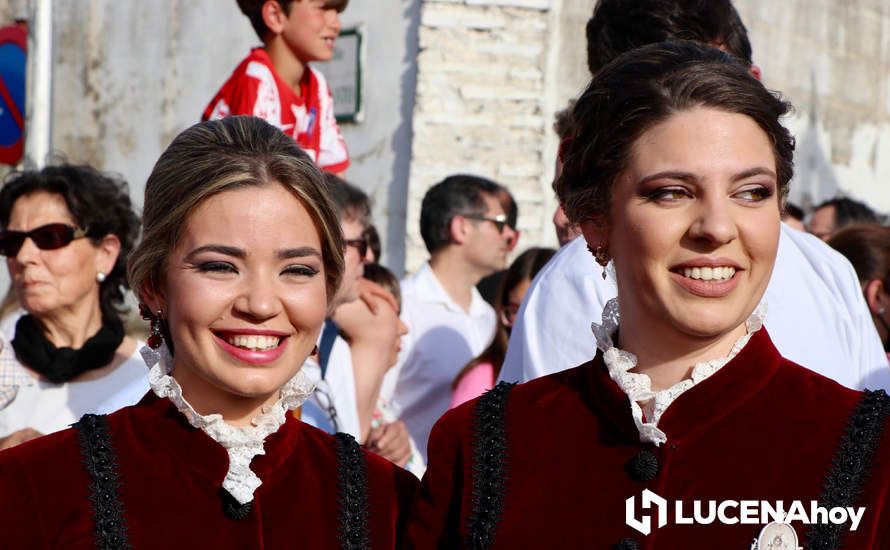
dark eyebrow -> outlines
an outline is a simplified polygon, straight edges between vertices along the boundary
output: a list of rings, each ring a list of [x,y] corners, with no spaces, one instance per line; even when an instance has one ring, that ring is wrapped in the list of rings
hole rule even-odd
[[[242,249],[235,247],[217,244],[213,244],[209,245],[205,245],[194,249],[187,254],[185,258],[189,262],[196,256],[205,252],[213,252],[242,259],[246,257],[246,252]]]
[[[288,259],[315,256],[322,260],[322,253],[313,247],[308,247],[303,247],[288,249],[283,249],[278,251],[277,255],[279,259]]]
[[[671,179],[680,180],[689,183],[693,183],[697,181],[698,177],[692,173],[672,170],[668,170],[647,176],[638,181],[637,185],[643,185],[651,181],[661,179]],[[758,175],[766,175],[776,180],[777,176],[775,172],[765,167],[755,167],[736,174],[732,177],[732,181],[737,181]]]
[[[245,250],[235,247],[217,244],[211,244],[198,247],[193,250],[186,256],[186,260],[190,261],[196,256],[202,253],[209,252],[213,252],[241,259],[246,258],[247,254]],[[276,255],[280,259],[288,259],[315,256],[321,259],[323,254],[314,247],[303,247],[284,249],[278,250]]]
[[[774,171],[764,167],[756,167],[744,171],[738,174],[733,177],[733,181],[737,181],[748,178],[754,176],[761,175],[765,175],[777,180],[777,175]]]

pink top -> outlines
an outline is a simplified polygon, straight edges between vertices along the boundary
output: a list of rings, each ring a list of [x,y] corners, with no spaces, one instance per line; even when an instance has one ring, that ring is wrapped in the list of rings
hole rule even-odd
[[[454,408],[463,403],[479,396],[489,389],[493,388],[495,380],[494,371],[492,363],[481,363],[466,373],[459,381],[452,393],[451,402],[449,408]]]

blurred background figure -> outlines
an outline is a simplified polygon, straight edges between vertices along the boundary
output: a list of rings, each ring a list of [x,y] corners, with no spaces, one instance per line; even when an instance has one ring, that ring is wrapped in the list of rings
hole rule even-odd
[[[552,248],[529,248],[513,261],[502,280],[494,303],[497,319],[497,326],[493,340],[487,348],[464,367],[454,380],[450,408],[477,397],[493,387],[501,368],[506,352],[511,329],[523,299],[535,276],[556,252]]]
[[[564,246],[581,234],[580,228],[576,224],[571,224],[566,216],[561,204],[558,204],[552,219],[556,233],[558,242],[560,247]],[[575,102],[574,98],[569,103],[567,107],[555,114],[554,119],[553,129],[559,138],[561,145],[560,150],[572,135],[573,127],[573,123],[571,115]],[[554,181],[560,176],[562,163],[558,154],[554,174]]]
[[[3,320],[5,338],[17,357],[0,365],[0,448],[10,447],[37,436],[63,429],[86,413],[107,413],[137,402],[148,390],[147,370],[137,351],[140,346],[134,339],[126,336],[121,318],[126,287],[125,261],[139,234],[140,221],[133,211],[126,183],[103,174],[88,166],[60,165],[14,175],[0,191],[0,251],[6,258],[13,290],[22,309],[11,312]]]
[[[349,0],[297,0],[238,0],[239,9],[249,20],[263,46],[252,49],[246,58],[241,62],[204,110],[202,120],[217,119],[232,115],[252,115],[262,118],[291,136],[321,169],[333,173],[342,173],[350,164],[348,153],[334,114],[334,104],[330,87],[321,72],[310,66],[309,62],[328,61],[333,57],[335,41],[341,30],[339,15],[347,6]]]
[[[805,215],[804,211],[799,207],[797,205],[790,202],[786,202],[782,215],[782,221],[788,226],[800,231],[807,231],[804,223]]]
[[[822,203],[815,208],[810,218],[808,226],[808,231],[823,240],[827,240],[837,231],[850,225],[867,224],[877,224],[881,222],[879,215],[864,203],[845,197],[836,197]]]
[[[875,225],[860,225],[845,228],[837,232],[828,240],[828,244],[845,256],[853,265],[859,278],[868,307],[874,319],[876,328],[890,359],[890,284],[890,227]]]
[[[355,374],[357,388],[373,385],[376,399],[371,416],[369,438],[371,450],[378,451],[380,446],[386,444],[386,427],[398,421],[400,410],[390,401],[379,395],[384,374],[397,363],[401,347],[402,337],[409,333],[407,325],[397,316],[401,313],[401,291],[398,279],[388,268],[376,263],[365,264],[364,277],[369,280],[380,285],[394,296],[399,306],[395,316],[390,322],[388,342],[390,346],[384,365],[385,369],[379,369],[375,372],[368,372],[369,369],[357,368]],[[410,454],[404,462],[399,456],[392,460],[421,478],[425,470],[425,464],[413,439],[408,436]],[[382,309],[386,310],[386,306],[382,305]]]
[[[411,331],[404,340],[399,364],[385,377],[382,392],[384,397],[392,400],[402,410],[402,418],[425,459],[426,443],[433,424],[448,408],[453,379],[466,363],[482,352],[491,343],[497,323],[494,308],[485,301],[476,287],[481,279],[504,268],[518,236],[510,224],[509,209],[504,208],[506,188],[491,180],[478,176],[459,174],[447,177],[426,191],[421,208],[420,231],[430,256],[428,262],[401,283],[403,293],[402,318]]]

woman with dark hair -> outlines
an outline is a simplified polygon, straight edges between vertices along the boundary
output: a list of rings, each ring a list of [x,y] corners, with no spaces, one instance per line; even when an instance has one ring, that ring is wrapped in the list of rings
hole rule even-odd
[[[445,413],[430,435],[427,471],[407,533],[414,548],[752,548],[752,540],[760,548],[876,548],[890,545],[890,445],[885,427],[890,401],[884,391],[857,393],[781,357],[763,327],[764,305],[760,304],[774,264],[779,239],[781,207],[792,175],[793,139],[779,121],[789,108],[725,53],[690,42],[652,44],[618,57],[595,77],[574,107],[577,135],[564,149],[565,167],[555,186],[569,220],[580,225],[595,260],[616,280],[618,295],[591,326],[599,351],[589,363],[517,386],[502,383],[480,398]]]
[[[139,355],[137,342],[125,335],[121,317],[127,285],[125,262],[138,237],[139,220],[131,205],[126,182],[101,173],[88,166],[63,165],[13,174],[0,191],[0,251],[6,258],[15,297],[22,308],[3,323],[14,327],[6,353],[18,360],[0,361],[0,415],[0,449],[11,447],[40,435],[63,429],[87,413],[108,412],[136,403],[148,390],[147,372]]]
[[[151,392],[138,404],[107,415],[86,415],[71,428],[0,453],[0,541],[9,548],[395,548],[401,531],[401,518],[414,493],[415,477],[362,448],[348,435],[331,436],[301,422],[290,413],[312,393],[312,385],[301,368],[312,351],[343,273],[344,241],[319,170],[294,141],[272,126],[255,117],[230,117],[196,125],[181,133],[159,158],[145,186],[144,237],[129,259],[128,279],[142,301],[140,308],[152,325],[148,345],[142,352],[149,369]]]
[[[853,266],[861,285],[866,302],[874,320],[876,329],[890,358],[890,227],[875,225],[855,225],[840,230],[829,238],[827,243],[847,258]]]
[[[491,344],[478,356],[469,362],[456,376],[452,386],[451,409],[482,394],[493,387],[499,375],[506,353],[511,328],[524,296],[535,276],[556,252],[550,248],[530,248],[517,257],[503,275],[496,294],[494,306],[497,318],[497,327]]]

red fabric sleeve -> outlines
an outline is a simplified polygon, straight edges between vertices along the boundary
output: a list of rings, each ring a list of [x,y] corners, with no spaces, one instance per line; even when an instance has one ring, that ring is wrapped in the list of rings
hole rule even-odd
[[[433,427],[428,444],[428,466],[422,481],[407,528],[405,549],[461,548],[464,535],[462,527],[469,503],[463,500],[470,497],[472,491],[463,489],[469,481],[469,451],[462,441],[471,441],[470,433],[473,409],[476,401],[474,400],[446,413]]]

